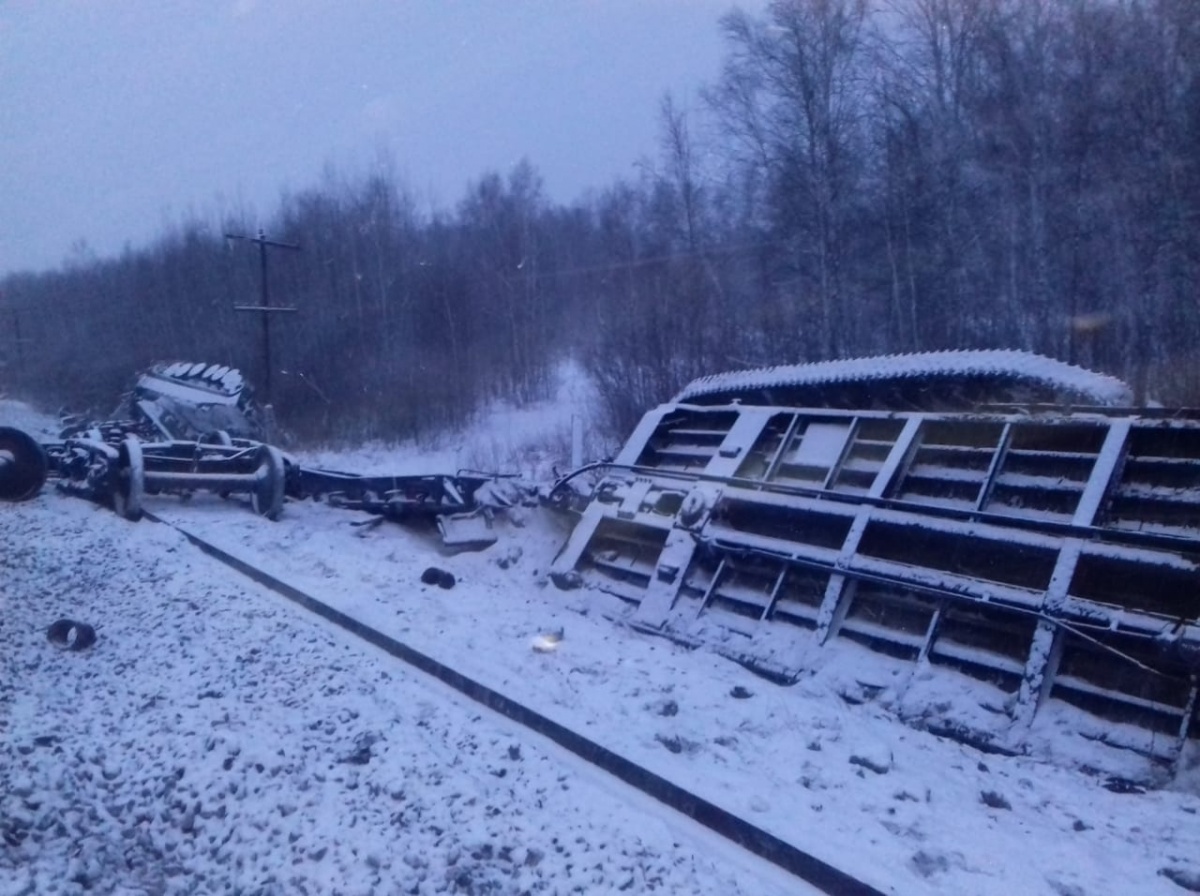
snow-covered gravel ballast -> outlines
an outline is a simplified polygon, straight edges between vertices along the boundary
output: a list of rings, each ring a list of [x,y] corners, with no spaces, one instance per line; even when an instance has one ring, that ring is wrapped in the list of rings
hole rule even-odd
[[[166,524],[133,523],[48,488],[34,502],[0,507],[0,893],[607,893],[804,893],[801,884],[547,743],[305,613],[203,555]],[[605,602],[548,585],[546,570],[565,533],[546,512],[521,508],[499,523],[499,541],[485,552],[443,556],[434,534],[391,525],[359,527],[361,516],[308,502],[290,503],[278,524],[255,517],[237,501],[149,499],[151,511],[883,890],[900,894],[1181,895],[1200,885],[1200,777],[1192,755],[1172,787],[1144,793],[1119,793],[1077,762],[1089,747],[1064,727],[1061,756],[1014,758],[991,755],[905,727],[878,704],[846,705],[840,683],[894,673],[862,648],[829,651],[817,674],[790,688],[777,687],[714,655],[618,628],[601,614]],[[63,616],[96,625],[98,640],[88,651],[67,652],[46,641],[46,626]],[[909,684],[967,704],[972,696],[945,691],[918,668]],[[452,590],[421,583],[425,567],[440,566],[457,577]],[[563,633],[552,651],[540,635]]]
[[[640,892],[739,893],[782,892],[769,865],[756,874],[722,854],[704,834],[682,833],[637,802],[605,792],[604,784],[521,730],[482,713],[379,653],[341,636],[280,598],[253,586],[195,550],[168,526],[123,524],[107,511],[49,493],[31,504],[0,506],[3,587],[0,747],[0,893],[571,893]],[[49,644],[44,629],[60,616],[92,623],[99,636],[93,648],[75,653]]]

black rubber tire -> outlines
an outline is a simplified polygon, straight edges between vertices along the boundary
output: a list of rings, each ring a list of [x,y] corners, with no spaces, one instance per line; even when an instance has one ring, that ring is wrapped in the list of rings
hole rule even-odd
[[[96,641],[96,633],[93,626],[68,619],[59,619],[47,628],[47,639],[56,646],[71,651],[82,651],[92,646]]]
[[[40,444],[23,431],[9,427],[0,427],[0,450],[12,455],[13,460],[0,464],[0,500],[13,502],[27,500],[39,493],[46,479],[48,468],[47,458]]]

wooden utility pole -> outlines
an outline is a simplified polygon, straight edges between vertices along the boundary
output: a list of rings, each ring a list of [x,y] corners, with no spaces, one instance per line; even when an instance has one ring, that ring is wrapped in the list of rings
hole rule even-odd
[[[19,380],[23,381],[26,367],[23,345],[33,342],[32,339],[22,338],[20,316],[16,307],[12,307],[11,310],[13,354],[15,358],[15,367],[12,373],[12,380],[15,384]],[[5,296],[0,296],[1,301]]]
[[[15,311],[12,313],[13,323],[15,352],[17,363],[17,372],[23,374],[25,365],[22,346],[25,341],[22,337],[20,327],[20,320],[18,315]]]
[[[256,237],[226,233],[224,237],[228,240],[243,240],[258,244],[260,257],[260,271],[261,303],[257,306],[234,306],[235,310],[262,313],[262,346],[264,377],[263,390],[263,404],[268,406],[272,404],[272,374],[270,332],[270,320],[273,313],[294,313],[298,310],[293,307],[271,306],[270,301],[267,270],[267,246],[300,251],[300,245],[268,239],[260,227]]]

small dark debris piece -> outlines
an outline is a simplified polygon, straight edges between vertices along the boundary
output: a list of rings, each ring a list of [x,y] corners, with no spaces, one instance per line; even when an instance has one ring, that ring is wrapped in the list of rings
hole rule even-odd
[[[15,848],[19,847],[29,835],[28,830],[15,824],[7,827],[3,830],[2,834],[4,842],[9,846]]]
[[[550,577],[554,585],[561,590],[575,590],[583,586],[583,580],[579,573],[572,571],[563,572],[551,572]]]
[[[880,775],[885,774],[890,770],[890,766],[876,762],[869,758],[856,755],[852,755],[849,759],[850,764],[860,766]]]
[[[47,639],[53,644],[63,649],[74,651],[80,651],[86,649],[94,644],[96,640],[96,633],[92,626],[69,619],[60,619],[50,625],[47,631]]]
[[[1072,827],[1074,831],[1079,832],[1090,830],[1091,826],[1079,819],[1076,819],[1073,823]]]
[[[430,585],[436,585],[443,589],[450,589],[455,586],[456,580],[453,574],[448,571],[440,569],[436,567],[429,567],[422,573],[421,578],[422,583]]]
[[[369,747],[357,749],[336,760],[340,763],[355,765],[365,765],[369,763],[372,755]]]
[[[379,739],[377,734],[370,732],[362,732],[355,737],[353,750],[336,760],[340,763],[356,765],[367,765],[373,757],[372,747]]]
[[[1011,810],[1011,805],[1007,799],[1000,794],[994,791],[982,791],[980,794],[980,801],[992,809],[1000,809]]]
[[[508,758],[511,760],[516,761],[521,759],[521,753],[520,746],[515,744],[508,747]]]
[[[1119,794],[1145,794],[1145,787],[1131,780],[1115,776],[1110,776],[1102,786],[1107,790]]]
[[[681,753],[683,748],[682,743],[678,737],[674,736],[670,736],[656,735],[656,739],[671,752],[675,754]]]
[[[673,700],[667,700],[658,708],[658,714],[665,717],[672,717],[678,714],[679,708],[677,702]]]
[[[931,853],[921,850],[912,856],[911,863],[915,871],[923,877],[929,878],[936,873],[948,871],[949,863],[945,856]]]
[[[736,699],[747,699],[753,696],[752,692],[740,685],[738,685],[733,687],[730,692],[730,696]]]

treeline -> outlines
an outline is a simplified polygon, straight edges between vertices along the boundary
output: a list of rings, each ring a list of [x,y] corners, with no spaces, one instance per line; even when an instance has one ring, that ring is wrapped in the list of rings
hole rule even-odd
[[[467,418],[480,402],[499,395],[525,401],[546,395],[555,361],[568,352],[583,360],[602,388],[614,433],[626,432],[641,412],[699,374],[741,367],[898,351],[994,347],[1025,348],[1115,374],[1168,403],[1200,404],[1200,4],[1188,0],[785,0],[758,17],[735,11],[719,22],[727,45],[723,71],[696,101],[661,100],[661,139],[638,174],[564,206],[549,202],[532,163],[478,178],[453,210],[425,211],[386,163],[359,177],[330,171],[312,188],[287,197],[267,219],[187,220],[150,247],[112,259],[75,261],[54,272],[8,277],[0,286],[13,322],[5,381],[34,398],[102,409],[140,367],[156,359],[192,358],[234,364],[261,383],[259,318],[233,309],[257,301],[259,268],[255,247],[222,237],[257,230],[305,249],[269,255],[271,296],[301,310],[274,319],[274,400],[284,425],[302,437],[414,436]]]

